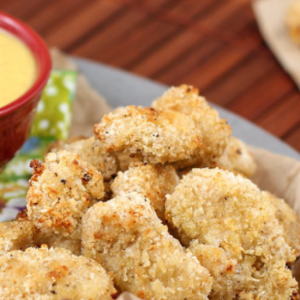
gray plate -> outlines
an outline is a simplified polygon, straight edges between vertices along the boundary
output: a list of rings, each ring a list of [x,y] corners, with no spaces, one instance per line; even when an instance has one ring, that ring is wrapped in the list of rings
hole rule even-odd
[[[118,69],[109,67],[105,65],[82,59],[74,58],[74,59],[80,70],[88,79],[93,87],[106,98],[112,107],[128,105],[132,104],[136,105],[149,106],[152,100],[161,95],[168,87]],[[233,134],[247,143],[251,145],[265,149],[274,152],[295,158],[300,160],[300,154],[277,138],[244,119],[216,105],[213,105],[220,113],[222,117],[227,119],[228,123],[232,126]]]

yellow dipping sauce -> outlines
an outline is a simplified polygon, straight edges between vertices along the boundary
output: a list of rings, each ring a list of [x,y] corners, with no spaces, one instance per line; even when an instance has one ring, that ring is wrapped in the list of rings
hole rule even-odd
[[[0,29],[0,108],[12,102],[24,94],[32,85],[36,77],[36,63],[33,55],[28,47],[20,40],[4,30]]]

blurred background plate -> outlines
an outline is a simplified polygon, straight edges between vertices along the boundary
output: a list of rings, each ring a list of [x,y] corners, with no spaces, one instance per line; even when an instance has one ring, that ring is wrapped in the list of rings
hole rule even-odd
[[[124,71],[87,60],[75,58],[72,58],[78,66],[80,70],[87,78],[93,87],[106,98],[110,105],[114,107],[128,105],[132,104],[136,105],[149,106],[152,100],[161,95],[168,87],[138,76],[130,74]],[[292,148],[275,137],[246,120],[232,113],[227,110],[216,105],[213,105],[220,113],[222,117],[227,119],[228,123],[232,126],[233,134],[247,143],[256,147],[263,148],[270,151],[292,157],[300,160],[300,155]]]

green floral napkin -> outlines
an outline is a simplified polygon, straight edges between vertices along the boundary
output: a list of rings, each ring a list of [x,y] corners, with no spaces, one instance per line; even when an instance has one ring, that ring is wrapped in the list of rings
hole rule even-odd
[[[65,140],[68,136],[71,124],[72,106],[75,94],[77,75],[77,71],[52,71],[50,78],[44,90],[41,101],[38,104],[30,135],[28,139],[22,148],[12,161],[8,164],[0,175],[0,221],[5,221],[13,219],[20,210],[24,209],[26,203],[25,198],[29,183],[28,182],[32,171],[29,166],[30,162],[33,158],[40,159],[43,157],[50,143],[58,139]]]

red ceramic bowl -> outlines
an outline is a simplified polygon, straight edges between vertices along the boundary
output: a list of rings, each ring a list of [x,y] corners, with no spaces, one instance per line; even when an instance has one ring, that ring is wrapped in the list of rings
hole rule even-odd
[[[9,161],[20,148],[26,140],[34,115],[36,106],[41,97],[42,90],[46,84],[50,74],[51,68],[51,61],[49,52],[47,47],[40,37],[29,27],[17,19],[0,11],[0,28],[6,30],[24,42],[32,52],[36,60],[37,74],[35,81],[30,89],[20,97],[11,103],[5,106],[0,108],[0,169]]]

